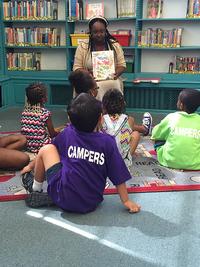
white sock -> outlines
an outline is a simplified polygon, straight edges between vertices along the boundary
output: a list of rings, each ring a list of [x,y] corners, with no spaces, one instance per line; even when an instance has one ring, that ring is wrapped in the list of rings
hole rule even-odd
[[[37,182],[34,178],[33,186],[32,187],[33,191],[41,192],[42,190],[43,183]]]

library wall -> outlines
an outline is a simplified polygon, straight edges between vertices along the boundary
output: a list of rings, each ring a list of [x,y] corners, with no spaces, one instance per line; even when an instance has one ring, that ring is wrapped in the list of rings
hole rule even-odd
[[[163,0],[163,16],[151,19],[147,15],[147,0],[136,0],[137,11],[135,16],[133,11],[130,17],[117,17],[117,12],[116,3],[122,7],[118,12],[124,12],[129,6],[129,11],[135,9],[130,7],[133,1],[111,0],[109,1],[104,1],[104,15],[109,21],[108,30],[112,33],[118,30],[131,30],[131,39],[127,46],[123,46],[125,57],[127,64],[127,70],[122,76],[124,80],[126,102],[129,109],[160,109],[166,110],[176,109],[175,100],[180,90],[185,87],[194,88],[200,88],[199,76],[200,72],[200,68],[196,70],[189,66],[194,63],[195,67],[200,60],[199,52],[200,48],[200,42],[199,27],[200,17],[187,17],[188,0]],[[3,12],[3,2],[19,4],[26,1],[7,1],[0,1],[0,70],[1,104],[4,106],[17,104],[21,105],[24,101],[24,88],[33,81],[42,81],[48,85],[49,105],[64,105],[68,102],[72,95],[72,90],[69,85],[68,77],[73,65],[74,54],[76,50],[76,46],[72,44],[70,34],[79,33],[84,33],[88,31],[88,23],[85,19],[86,12],[85,7],[86,3],[100,3],[100,0],[83,0],[84,6],[84,19],[80,21],[75,18],[69,17],[68,6],[69,1],[59,0],[56,9],[56,18],[43,17],[33,18],[15,18],[7,17],[4,21]],[[6,43],[6,30],[13,28],[46,28],[47,33],[51,29],[57,29],[56,42],[52,43],[46,43],[46,36],[41,43],[33,43],[25,44],[24,48],[22,43]],[[163,35],[160,42],[152,34],[149,46],[144,43],[139,44],[139,33],[148,29],[156,29],[158,28],[170,31],[176,36],[172,30],[183,29],[181,46],[171,46],[169,35],[167,39],[167,45],[163,45]],[[33,68],[12,68],[8,69],[6,57],[11,53],[19,54],[23,53],[22,57],[14,60],[13,63],[18,62],[23,58],[22,62],[27,61],[32,58],[26,54],[35,54],[32,59],[33,64]],[[146,79],[155,77],[160,79],[160,84],[142,83],[135,85],[132,81],[138,77]],[[57,2],[52,0],[42,0],[42,3],[52,3],[52,6]],[[169,64],[173,62],[173,71],[169,74]],[[40,69],[35,68],[36,61],[40,61]],[[183,59],[176,62],[176,55]],[[163,99],[167,99],[168,104],[163,103]],[[152,45],[152,40],[159,43]],[[182,68],[176,68],[176,66],[185,66]],[[29,3],[38,3],[34,0]],[[3,79],[7,79],[6,83]]]

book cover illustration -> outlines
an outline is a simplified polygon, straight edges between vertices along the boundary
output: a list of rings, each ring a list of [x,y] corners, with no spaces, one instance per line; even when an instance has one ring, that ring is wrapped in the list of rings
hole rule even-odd
[[[162,17],[163,5],[163,0],[148,0],[147,9],[147,18],[158,18]]]
[[[95,3],[86,3],[86,19],[89,19],[94,16],[98,16],[99,15],[104,16],[104,2],[102,1],[103,2]]]
[[[188,0],[187,8],[187,12],[186,17],[191,18],[199,18],[200,16],[200,0]]]
[[[93,71],[93,75],[97,81],[101,80],[112,79],[115,72],[114,59],[114,52],[111,50],[107,51],[98,51],[92,52],[92,57]]]

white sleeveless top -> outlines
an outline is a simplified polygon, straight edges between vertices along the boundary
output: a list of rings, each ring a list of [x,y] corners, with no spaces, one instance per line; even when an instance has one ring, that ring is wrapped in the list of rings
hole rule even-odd
[[[113,119],[112,117],[107,114],[103,116],[104,120],[102,127],[102,131],[115,137],[118,149],[122,156],[128,168],[132,165],[132,157],[130,153],[130,143],[132,130],[128,122],[128,116],[124,114],[117,116]]]

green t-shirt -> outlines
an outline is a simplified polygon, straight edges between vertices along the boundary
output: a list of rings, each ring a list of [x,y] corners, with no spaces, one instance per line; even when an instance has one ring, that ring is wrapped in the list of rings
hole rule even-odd
[[[189,114],[185,112],[176,112],[168,115],[157,125],[153,128],[151,139],[155,140],[159,140],[166,141],[164,145],[157,148],[157,154],[158,160],[160,164],[165,166],[177,169],[200,170],[200,116],[196,113]]]

